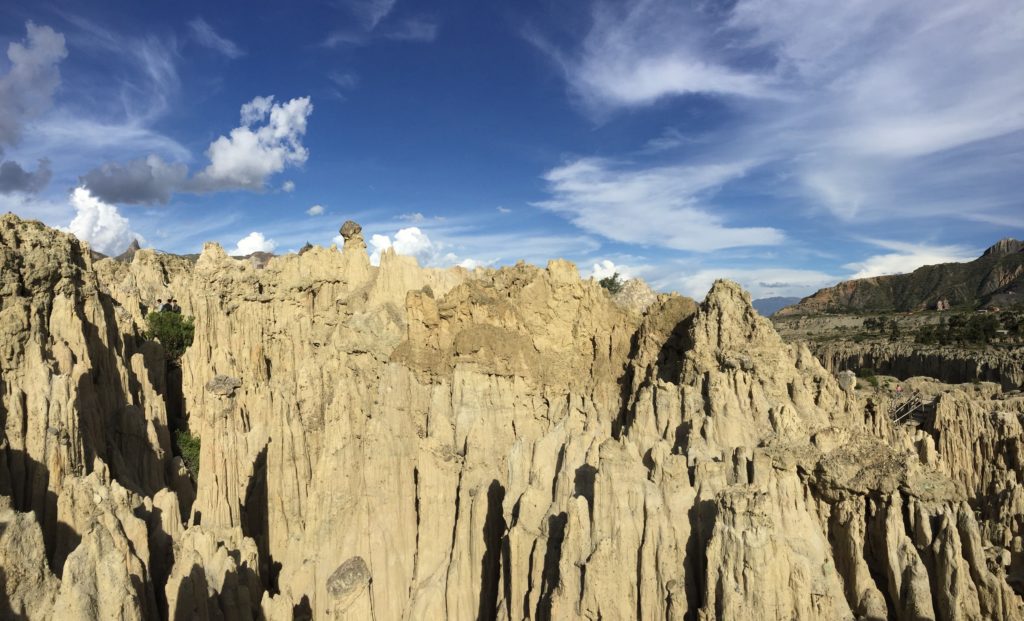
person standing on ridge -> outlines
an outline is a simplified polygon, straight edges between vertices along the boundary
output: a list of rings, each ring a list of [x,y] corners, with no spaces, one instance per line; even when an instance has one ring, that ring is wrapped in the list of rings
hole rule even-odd
[[[170,311],[177,314],[181,314],[181,308],[178,304],[176,299],[170,299]]]

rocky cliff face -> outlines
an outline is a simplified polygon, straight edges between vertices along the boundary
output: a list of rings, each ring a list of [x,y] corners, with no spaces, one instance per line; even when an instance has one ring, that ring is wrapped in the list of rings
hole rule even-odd
[[[873,369],[880,374],[890,375],[903,379],[918,376],[927,376],[952,384],[986,381],[1000,384],[1004,390],[1024,390],[1024,349],[999,350],[961,349],[953,347],[923,346],[910,343],[855,343],[848,340],[822,343],[810,343],[813,352],[827,369],[834,372],[846,369]]]
[[[996,243],[974,261],[923,266],[910,273],[850,280],[820,290],[796,304],[778,311],[779,316],[826,313],[912,311],[934,308],[941,301],[956,307],[974,307],[982,305],[1009,306],[1019,305],[1024,294],[1024,242],[1008,238]]]
[[[1024,619],[1024,609],[1007,576],[1021,563],[1020,414],[954,389],[929,428],[894,428],[878,405],[839,385],[805,347],[786,345],[735,284],[719,281],[702,304],[669,295],[621,305],[565,262],[490,270],[428,270],[388,251],[371,267],[357,225],[342,227],[346,246],[272,258],[262,268],[209,244],[195,263],[140,249],[129,263],[91,260],[74,239],[6,215],[0,222],[2,406],[0,410],[0,614],[23,618],[618,619]],[[196,322],[196,340],[181,361],[180,395],[175,395],[157,345],[137,337],[145,303],[170,294]],[[169,447],[167,404],[173,402],[203,445],[195,490]]]
[[[165,406],[164,359],[158,345],[139,340],[130,319],[101,288],[89,254],[74,238],[8,215],[0,218],[0,430],[0,581],[5,597],[0,602],[0,614],[48,618],[152,618],[157,612],[154,575],[164,560],[153,556],[149,538],[157,536],[146,523],[158,524],[160,509],[154,503],[174,476]],[[175,497],[163,495],[173,505]]]

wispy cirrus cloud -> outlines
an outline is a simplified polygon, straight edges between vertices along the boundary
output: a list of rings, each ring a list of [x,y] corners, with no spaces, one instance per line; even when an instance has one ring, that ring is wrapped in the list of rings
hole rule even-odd
[[[123,35],[82,17],[55,10],[54,14],[68,26],[62,33],[47,25],[26,24],[27,36],[24,42],[11,44],[11,72],[0,79],[0,135],[15,126],[21,140],[0,145],[12,147],[7,155],[26,161],[42,162],[34,172],[19,164],[6,166],[3,171],[3,187],[21,192],[40,191],[51,178],[70,184],[80,174],[100,161],[128,153],[151,152],[166,158],[186,161],[191,157],[187,148],[153,128],[156,122],[168,111],[180,88],[177,45],[173,36]],[[62,81],[58,66],[70,55],[85,63],[91,58],[102,58],[106,71],[75,75],[67,84]]]
[[[343,0],[339,4],[352,13],[366,30],[372,30],[376,28],[381,21],[389,15],[396,5],[396,0]]]
[[[892,252],[876,254],[859,261],[848,263],[844,267],[854,272],[849,278],[865,278],[892,274],[907,273],[925,265],[971,261],[979,256],[980,251],[960,245],[936,245],[917,243],[908,243],[890,240],[868,239],[868,243]]]
[[[351,72],[335,72],[337,71],[328,73],[328,78],[338,89],[347,90],[354,88],[358,85],[359,80],[357,75]]]
[[[591,2],[591,25],[585,37],[572,49],[555,46],[550,40],[534,30],[527,32],[528,39],[551,56],[562,70],[572,92],[592,113],[604,113],[617,108],[647,106],[663,98],[696,93],[744,97],[773,97],[773,75],[756,69],[739,66],[727,41],[716,35],[716,26],[724,17],[696,3],[661,0],[644,0],[630,3]]]
[[[834,284],[840,278],[836,275],[816,270],[796,269],[781,267],[753,268],[721,267],[707,267],[694,271],[681,271],[674,274],[666,274],[655,280],[656,286],[665,289],[675,289],[684,294],[697,299],[702,299],[710,289],[715,280],[726,278],[736,281],[751,293],[754,298],[782,296],[787,297],[801,297],[811,291]]]
[[[25,141],[19,150],[30,157],[41,158],[58,153],[62,168],[74,175],[96,165],[96,161],[105,159],[117,154],[154,153],[168,159],[188,162],[192,156],[190,150],[176,140],[150,127],[147,123],[140,120],[115,120],[109,121],[83,116],[79,113],[64,109],[60,109],[31,124],[31,139]]]
[[[234,42],[218,34],[214,28],[201,17],[197,17],[187,23],[192,37],[198,44],[217,52],[230,59],[237,59],[245,55],[245,52]]]
[[[324,40],[322,46],[332,48],[349,46],[354,47],[364,46],[379,40],[418,43],[431,43],[436,39],[440,31],[440,25],[432,19],[419,17],[406,19],[391,26],[378,28],[370,31],[352,28],[336,30],[330,33]]]
[[[785,237],[781,230],[771,227],[730,226],[726,217],[716,213],[707,201],[723,184],[741,177],[755,165],[750,161],[730,163],[633,168],[596,158],[582,158],[548,171],[544,176],[551,198],[535,203],[540,207],[563,215],[581,229],[618,242],[655,245],[678,250],[705,252],[740,246],[775,245],[783,242]]]
[[[108,64],[108,74],[93,75],[88,88],[81,89],[78,95],[84,100],[75,109],[81,113],[85,107],[91,111],[102,104],[106,118],[122,117],[126,124],[148,124],[163,116],[171,107],[180,91],[181,83],[178,67],[180,56],[177,39],[172,35],[159,36],[152,34],[125,34],[105,27],[87,18],[72,13],[59,13],[72,27],[66,34],[70,45],[81,53],[101,56]],[[125,54],[124,50],[132,50],[132,54]]]
[[[591,3],[591,26],[576,43],[554,45],[552,37],[529,36],[562,70],[570,93],[590,116],[603,120],[616,113],[695,96],[724,112],[724,122],[714,129],[716,140],[701,155],[716,154],[722,162],[753,157],[770,163],[788,179],[787,193],[796,188],[804,206],[852,223],[925,216],[1002,218],[1021,209],[1017,176],[1007,162],[1019,160],[1024,147],[1024,65],[1009,60],[1024,57],[1024,6],[1014,0],[876,2],[855,0],[836,7],[808,0],[744,0],[719,5],[663,0],[644,0],[630,4]],[[678,145],[674,135],[652,138],[648,152],[666,151]]]
[[[323,41],[322,46],[330,48],[345,46],[363,46],[379,40],[426,43],[432,42],[437,38],[439,31],[439,24],[436,19],[422,15],[407,17],[400,19],[390,18],[398,0],[342,0],[338,4],[355,18],[355,24],[333,30]]]
[[[418,18],[409,18],[398,23],[392,28],[384,31],[381,35],[385,38],[398,41],[418,42],[427,43],[432,42],[437,38],[440,28],[437,22],[427,18],[420,17]]]

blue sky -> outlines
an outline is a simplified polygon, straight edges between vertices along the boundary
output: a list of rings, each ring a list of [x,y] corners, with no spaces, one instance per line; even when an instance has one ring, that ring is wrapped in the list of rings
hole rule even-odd
[[[838,4],[804,0],[440,3],[373,0],[302,2],[8,2],[0,13],[0,209],[66,228],[104,252],[120,252],[134,236],[163,251],[196,252],[210,239],[236,252],[297,250],[305,241],[330,245],[344,219],[358,220],[375,252],[389,245],[430,265],[499,265],[561,257],[576,261],[584,277],[616,270],[666,289],[701,297],[715,277],[733,277],[759,297],[806,294],[845,278],[906,271],[926,263],[973,258],[999,237],[1024,235],[1024,6],[1018,0],[855,0]]]

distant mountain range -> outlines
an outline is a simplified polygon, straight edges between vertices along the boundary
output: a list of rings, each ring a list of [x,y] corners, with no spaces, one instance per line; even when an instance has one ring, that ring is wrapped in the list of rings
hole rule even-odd
[[[752,301],[752,304],[759,314],[766,317],[770,316],[782,308],[795,304],[801,300],[801,298],[795,297],[769,297]]]
[[[883,312],[923,310],[936,307],[940,302],[954,308],[1003,307],[1024,305],[1024,242],[1008,238],[996,243],[975,260],[963,263],[951,263],[923,266],[910,273],[851,280],[823,289],[793,305],[779,311],[780,315],[856,312]]]

